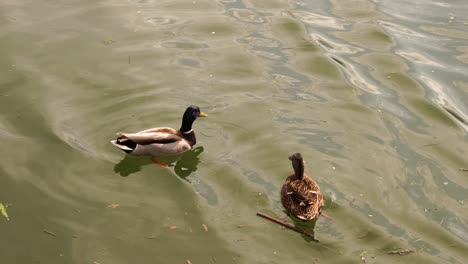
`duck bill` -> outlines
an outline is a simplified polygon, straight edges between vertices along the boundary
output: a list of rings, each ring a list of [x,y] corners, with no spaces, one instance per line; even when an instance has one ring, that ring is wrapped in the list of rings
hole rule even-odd
[[[207,117],[208,115],[203,112],[200,112],[198,116],[199,117]]]

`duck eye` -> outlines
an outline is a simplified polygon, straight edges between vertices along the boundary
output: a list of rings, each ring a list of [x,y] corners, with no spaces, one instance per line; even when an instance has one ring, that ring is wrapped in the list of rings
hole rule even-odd
[[[196,111],[193,111],[193,115],[196,119],[198,116],[198,111],[194,110]]]

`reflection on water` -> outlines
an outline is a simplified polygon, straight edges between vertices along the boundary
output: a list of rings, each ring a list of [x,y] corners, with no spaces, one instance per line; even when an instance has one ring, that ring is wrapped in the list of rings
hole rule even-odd
[[[317,240],[320,240],[320,234],[317,234],[314,229],[318,220],[319,219],[315,219],[310,221],[303,221],[300,219],[290,215],[290,219],[295,227],[306,232],[307,233],[314,235]],[[310,237],[302,234],[301,236],[305,241],[310,242],[316,242]],[[323,218],[320,220],[323,221]]]
[[[125,177],[126,177],[136,172],[141,171],[141,167],[147,165],[152,164],[151,158],[147,157],[139,157],[127,155],[125,155],[123,159],[118,163],[114,166],[114,172],[121,174],[119,175]]]
[[[191,173],[197,170],[197,167],[200,161],[199,155],[203,152],[204,148],[200,146],[182,154],[180,159],[179,160],[175,162],[174,169],[175,173],[180,177],[185,180],[189,181],[187,178]]]
[[[367,252],[366,263],[465,263],[468,256],[467,174],[457,168],[468,167],[468,44],[466,1],[441,1],[235,0],[158,1],[152,0],[81,2],[1,1],[0,6],[0,152],[0,203],[11,203],[8,222],[0,215],[0,258],[2,263],[199,263],[362,263],[361,252]],[[294,223],[301,227],[314,230],[321,243],[307,243],[296,233],[285,230],[274,224],[263,224],[255,215],[257,211],[283,215],[278,192],[291,166],[282,159],[294,150],[311,157],[308,172],[327,194],[325,212],[336,220],[330,225],[322,217],[315,223]],[[206,108],[211,118],[196,124],[197,140],[202,146],[177,156],[160,158],[171,167],[167,170],[154,165],[148,157],[130,157],[114,150],[106,139],[116,131],[131,130],[162,123],[172,127],[180,124],[180,109],[188,104],[196,104]],[[402,257],[387,255],[396,248],[414,249],[417,253]],[[107,204],[121,204],[119,208],[108,208]],[[56,236],[45,234],[43,229],[52,231]]]
[[[193,172],[197,170],[197,167],[200,161],[199,155],[203,152],[204,148],[200,146],[181,154],[172,156],[158,157],[157,160],[162,162],[170,167],[173,167],[176,175],[185,180],[189,182],[191,181],[187,177]],[[141,171],[142,167],[150,164],[155,165],[155,164],[150,157],[142,157],[127,155],[125,155],[123,159],[113,167],[115,172],[121,175],[119,176],[126,177],[132,174]]]

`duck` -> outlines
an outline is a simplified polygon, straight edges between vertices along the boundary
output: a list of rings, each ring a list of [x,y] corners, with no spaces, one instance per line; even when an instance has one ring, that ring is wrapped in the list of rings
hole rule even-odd
[[[316,219],[322,214],[322,209],[324,205],[324,196],[320,190],[319,185],[306,174],[304,172],[304,163],[302,155],[299,153],[295,153],[288,157],[291,160],[294,173],[288,176],[281,188],[281,200],[283,207],[287,210],[288,214],[292,215],[304,221],[308,221]]]
[[[203,113],[197,105],[189,105],[183,114],[181,128],[177,130],[169,127],[159,127],[147,129],[136,133],[129,133],[119,132],[117,139],[111,141],[112,144],[127,154],[137,156],[149,156],[154,157],[176,155],[191,150],[196,143],[196,137],[192,127],[195,120],[199,117],[207,117],[207,114]]]

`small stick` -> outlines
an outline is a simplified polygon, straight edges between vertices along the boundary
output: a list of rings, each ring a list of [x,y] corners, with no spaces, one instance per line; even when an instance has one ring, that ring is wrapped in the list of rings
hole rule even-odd
[[[43,232],[52,236],[56,236],[56,234],[52,232],[45,229],[44,228]]]
[[[316,237],[312,234],[306,232],[291,225],[287,223],[285,223],[277,219],[266,215],[259,212],[257,212],[256,215],[264,218],[271,221],[281,225],[287,228],[295,231],[299,233],[309,237],[312,238],[313,241],[318,242],[319,242],[319,240],[315,238]]]
[[[468,171],[468,169],[466,168],[461,168],[458,170],[463,171]]]
[[[407,249],[405,250],[399,250],[391,251],[387,252],[387,254],[391,254],[392,255],[397,254],[401,256],[408,254],[414,253],[416,251]]]
[[[325,217],[329,222],[333,222],[334,220],[334,219],[323,212],[321,212],[321,216]]]

